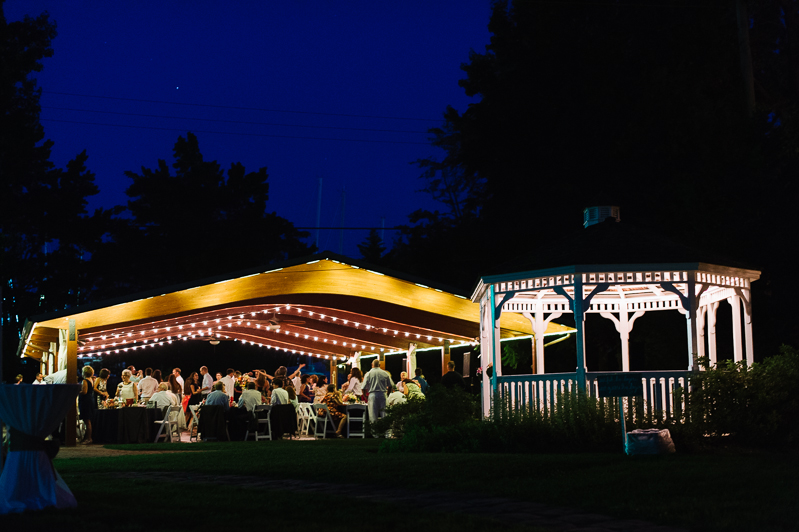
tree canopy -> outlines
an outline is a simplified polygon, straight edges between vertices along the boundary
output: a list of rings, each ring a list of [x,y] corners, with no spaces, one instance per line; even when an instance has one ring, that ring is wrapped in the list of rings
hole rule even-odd
[[[174,163],[170,166],[162,158],[153,169],[142,167],[140,172],[125,171],[132,184],[127,188],[129,221],[121,226],[109,254],[100,257],[103,264],[115,264],[111,290],[149,288],[198,279],[310,253],[309,247],[300,240],[308,234],[297,230],[291,222],[266,210],[269,187],[266,167],[250,173],[239,163],[232,163],[226,173],[216,161],[205,161],[200,151],[198,138],[190,132],[184,137],[179,137],[173,147]]]
[[[494,1],[489,27],[492,36],[484,52],[472,51],[459,85],[476,100],[462,113],[447,107],[442,126],[430,130],[432,145],[443,149],[444,156],[418,161],[427,192],[443,206],[441,212],[415,211],[394,252],[400,267],[469,288],[479,274],[514,254],[534,252],[537,243],[580,227],[582,209],[592,205],[620,205],[622,222],[636,224],[697,247],[706,247],[764,270],[763,279],[754,285],[760,328],[770,343],[784,341],[789,327],[793,341],[799,341],[799,327],[779,320],[793,299],[783,237],[797,226],[792,214],[799,191],[797,100],[799,93],[795,44],[799,39],[799,1],[756,0],[744,4],[740,20],[734,4],[634,3],[588,2],[576,8],[571,2]],[[430,268],[411,259],[421,251],[435,258],[444,249],[452,268]],[[756,107],[747,109],[745,85],[753,80]],[[754,79],[749,81],[741,59],[752,55]],[[740,37],[741,23],[752,46],[748,49]]]

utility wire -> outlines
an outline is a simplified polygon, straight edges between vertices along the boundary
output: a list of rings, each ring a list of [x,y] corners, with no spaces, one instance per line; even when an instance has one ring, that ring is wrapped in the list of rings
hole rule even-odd
[[[93,113],[152,118],[160,118],[211,122],[252,125],[273,126],[305,128],[338,130],[376,132],[401,133],[427,133],[427,131],[415,130],[416,131],[406,130],[376,129],[327,126],[315,126],[291,124],[279,123],[257,122],[217,119],[199,118],[175,116],[117,112],[86,109],[67,108],[48,106],[40,106],[44,109],[48,109],[65,111],[88,112]]]
[[[368,139],[356,139],[313,137],[249,133],[199,130],[188,130],[193,133],[204,133],[230,135],[259,137],[310,140],[341,141],[348,142],[356,142],[394,144],[421,145],[429,146],[429,143],[422,142],[400,141],[395,141]],[[139,126],[119,124],[98,123],[78,121],[39,118],[41,122],[50,122],[101,126],[152,130],[186,132],[186,128],[170,128],[150,126]]]
[[[114,97],[70,93],[54,91],[43,91],[43,93],[60,95],[92,98],[121,101],[127,101],[147,103],[153,103],[188,106],[256,111],[309,115],[332,116],[358,118],[372,118],[413,121],[421,121],[441,123],[443,119],[434,119],[372,115],[367,115],[336,113],[327,113],[304,111],[286,110],[233,106],[229,106],[209,104],[201,104],[141,99]]]

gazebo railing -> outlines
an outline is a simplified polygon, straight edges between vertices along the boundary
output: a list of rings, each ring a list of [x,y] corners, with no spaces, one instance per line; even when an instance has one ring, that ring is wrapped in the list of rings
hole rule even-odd
[[[560,393],[577,390],[577,373],[556,373],[554,374],[518,375],[497,377],[499,396],[511,411],[519,412],[523,409],[537,410],[545,417],[552,416]],[[691,371],[646,371],[641,373],[643,389],[643,398],[624,399],[626,418],[633,422],[646,419],[652,420],[678,416],[685,411],[685,395],[676,393],[677,388],[687,389],[690,383]],[[620,372],[586,372],[586,386],[589,397],[599,398],[597,376],[618,374]],[[612,398],[599,399],[604,402],[608,408],[617,408],[618,399]]]

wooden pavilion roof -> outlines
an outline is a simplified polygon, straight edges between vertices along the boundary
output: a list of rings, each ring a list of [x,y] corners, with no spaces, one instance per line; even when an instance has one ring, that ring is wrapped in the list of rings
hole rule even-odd
[[[327,252],[322,254],[273,266],[199,281],[28,319],[17,355],[40,359],[52,342],[58,342],[59,330],[66,329],[71,318],[75,320],[81,345],[77,356],[94,356],[156,347],[178,341],[235,340],[320,358],[345,359],[360,350],[363,354],[406,351],[410,342],[416,343],[418,349],[475,342],[479,336],[479,306],[463,294],[394,272]],[[531,335],[529,320],[515,314],[506,314],[501,319],[501,338],[510,338]],[[565,334],[573,332],[573,328],[551,323],[546,334]]]

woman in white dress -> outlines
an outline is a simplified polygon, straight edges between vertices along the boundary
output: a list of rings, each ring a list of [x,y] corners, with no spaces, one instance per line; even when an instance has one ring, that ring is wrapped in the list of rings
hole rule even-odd
[[[132,372],[126,368],[121,374],[122,382],[118,384],[116,395],[123,403],[130,399],[135,403],[138,397],[138,393],[137,384],[131,380]]]

